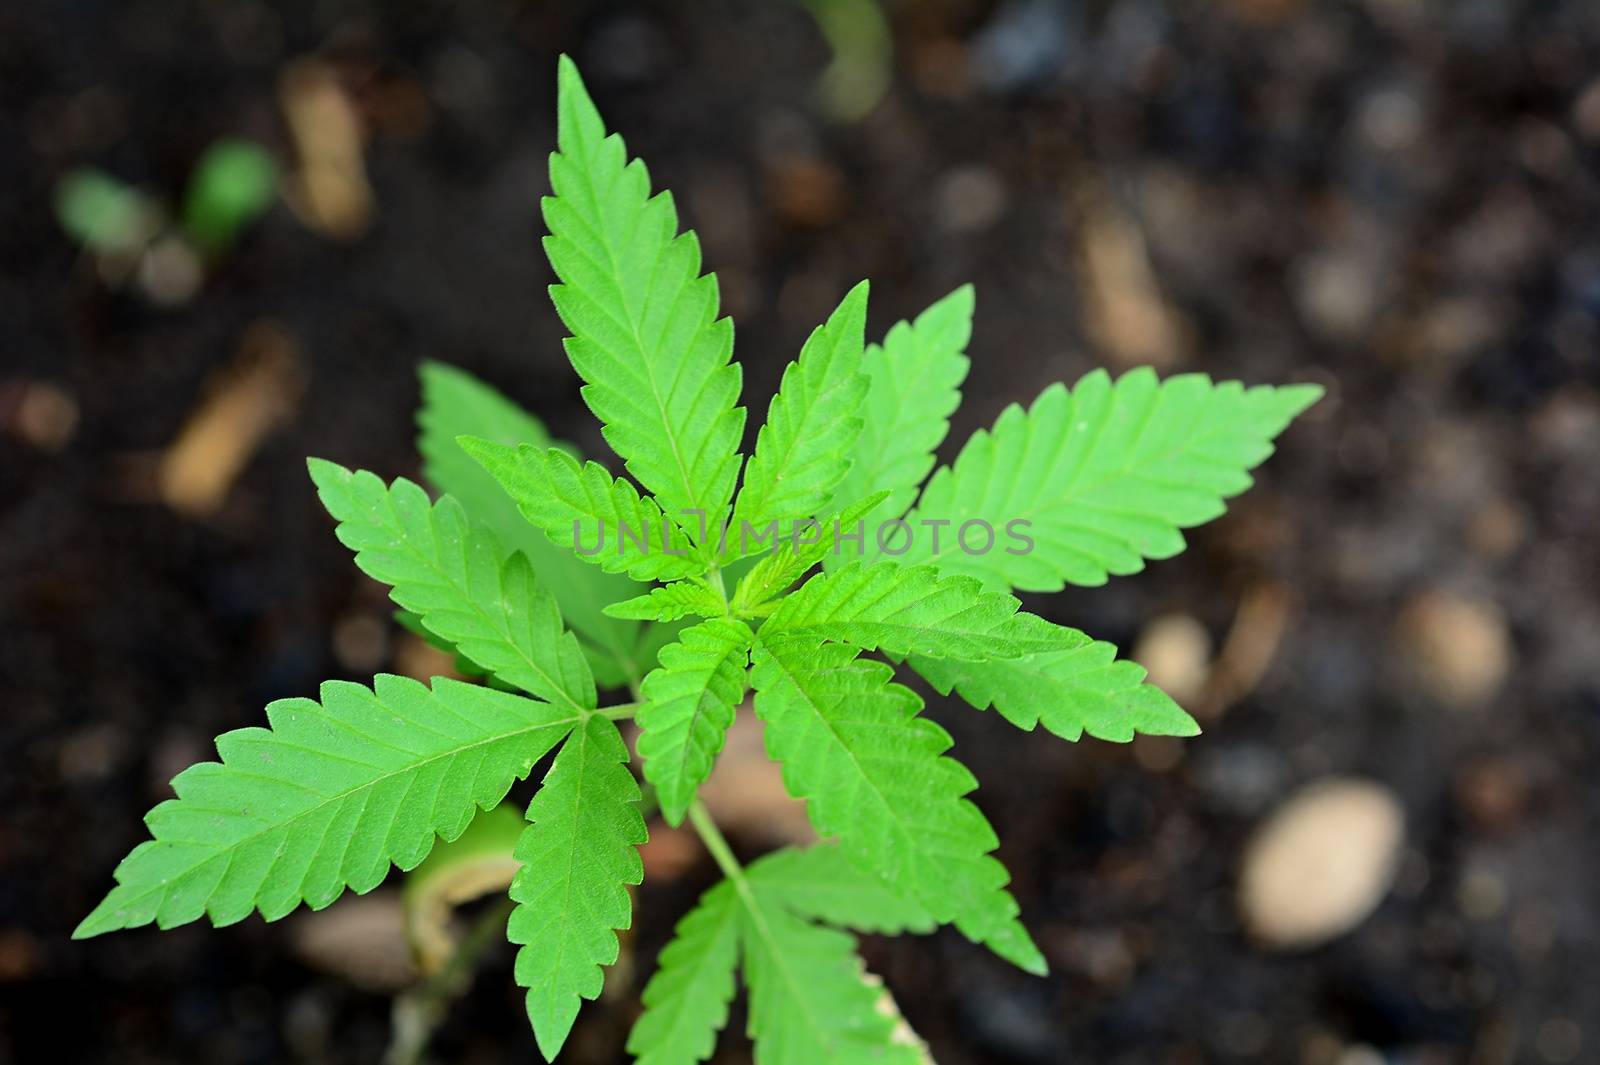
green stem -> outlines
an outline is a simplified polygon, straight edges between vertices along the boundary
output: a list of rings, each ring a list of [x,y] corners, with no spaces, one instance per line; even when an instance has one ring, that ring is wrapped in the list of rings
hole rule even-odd
[[[688,818],[707,849],[727,878],[735,884],[741,895],[748,894],[742,866],[701,800],[694,799],[688,809]]]
[[[728,597],[721,569],[717,566],[713,566],[708,571],[706,575],[708,582],[713,590],[720,596],[725,610],[728,606]]]
[[[713,857],[745,907],[751,933],[761,939],[784,977],[799,995],[802,987],[790,969],[781,944],[769,925],[764,911],[756,897],[742,867],[702,802],[696,798],[689,806],[688,817],[700,838]],[[818,1022],[808,1017],[808,1021],[816,1028]]]
[[[628,719],[633,717],[642,706],[642,702],[629,702],[600,708],[592,712],[613,721]]]
[[[419,985],[396,996],[391,1009],[391,1039],[384,1058],[385,1065],[419,1065],[424,1059],[427,1047],[435,1031],[444,1019],[449,1004],[468,990],[477,962],[488,947],[502,938],[512,907],[511,899],[503,898],[479,917],[455,949],[444,967]]]

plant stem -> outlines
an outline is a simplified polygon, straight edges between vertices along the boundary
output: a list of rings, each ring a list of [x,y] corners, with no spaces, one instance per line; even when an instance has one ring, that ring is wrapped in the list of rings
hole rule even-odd
[[[688,818],[707,849],[727,878],[735,884],[741,894],[745,893],[745,880],[742,866],[734,855],[730,846],[701,800],[695,799],[688,808]]]
[[[498,941],[505,928],[512,906],[510,899],[502,899],[479,917],[455,949],[445,967],[417,986],[397,996],[391,1009],[392,1025],[391,1039],[384,1058],[385,1065],[416,1065],[423,1061],[428,1044],[444,1017],[450,1003],[469,989],[475,966],[486,948]]]
[[[724,608],[728,607],[728,598],[722,573],[720,567],[714,566],[707,571],[707,579],[712,589],[717,592],[722,601]]]
[[[629,702],[600,708],[593,712],[614,721],[627,719],[634,716],[643,704],[639,702]]]

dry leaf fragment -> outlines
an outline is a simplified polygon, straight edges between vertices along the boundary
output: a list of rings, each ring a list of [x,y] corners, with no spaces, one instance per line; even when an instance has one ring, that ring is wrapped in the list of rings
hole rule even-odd
[[[194,517],[209,516],[220,508],[234,482],[267,434],[292,412],[304,385],[303,359],[296,338],[282,324],[262,319],[248,328],[240,344],[239,353],[207,393],[179,435],[161,457],[157,474],[159,498],[174,509]]]

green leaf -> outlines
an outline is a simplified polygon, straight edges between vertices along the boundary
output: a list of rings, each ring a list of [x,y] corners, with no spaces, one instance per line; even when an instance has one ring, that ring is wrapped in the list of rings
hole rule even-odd
[[[638,594],[642,586],[621,574],[608,573],[577,558],[571,551],[558,546],[522,516],[516,505],[491,474],[461,448],[456,438],[469,433],[501,444],[571,447],[551,440],[541,422],[499,392],[459,368],[428,361],[420,367],[423,403],[418,412],[419,444],[425,478],[441,492],[455,496],[473,521],[488,525],[507,546],[528,556],[540,581],[556,599],[564,619],[578,637],[598,681],[607,688],[638,682],[647,670],[632,657],[640,635],[638,623],[605,615],[606,605]]]
[[[1019,600],[1003,592],[984,593],[978,580],[962,576],[942,576],[934,566],[903,567],[890,561],[871,564],[856,563],[833,573],[819,573],[782,601],[763,632],[805,635],[835,640],[866,650],[880,650],[893,655],[917,654],[932,657],[977,660],[1014,658],[1024,654],[1071,648],[1087,640],[1080,632],[1051,624],[1035,615],[1018,611]]]
[[[1070,650],[1031,655],[1006,661],[966,662],[911,658],[910,665],[944,695],[954,690],[980,710],[993,705],[1010,723],[1030,732],[1041,720],[1047,730],[1067,740],[1078,740],[1085,732],[1097,738],[1117,742],[1130,742],[1136,733],[1185,737],[1199,734],[1199,725],[1162,690],[1144,681],[1146,671],[1135,662],[1116,659],[1116,647],[1106,642],[1087,642]]]
[[[656,668],[659,664],[659,655],[664,648],[676,642],[680,633],[687,625],[682,621],[656,623],[646,626],[641,635],[641,640],[635,651],[636,659],[647,666],[647,671]]]
[[[691,554],[687,540],[650,497],[641,497],[629,480],[613,478],[598,462],[580,463],[562,450],[525,445],[515,448],[472,437],[462,437],[461,446],[490,472],[516,503],[526,519],[544,531],[554,543],[608,572],[626,572],[637,580],[670,580],[704,573],[706,564]]]
[[[665,647],[660,654],[661,665],[645,678],[640,691],[644,704],[635,717],[640,730],[636,748],[644,761],[644,775],[655,786],[663,815],[672,826],[680,823],[699,786],[708,778],[745,691],[745,672],[754,635],[744,623],[730,618],[713,618],[682,631],[679,642]]]
[[[262,145],[250,140],[231,138],[217,141],[207,149],[195,166],[186,189],[183,211],[183,228],[190,240],[201,248],[214,253],[222,251],[232,244],[240,232],[270,208],[278,194],[278,166],[274,158]]]
[[[397,608],[391,614],[394,621],[408,632],[420,638],[430,646],[452,658],[451,668],[465,678],[482,681],[505,691],[519,691],[516,686],[504,683],[487,670],[460,653],[453,644],[427,629],[422,622],[421,616],[410,611]]]
[[[572,335],[565,349],[584,382],[583,397],[604,425],[604,436],[632,473],[676,519],[686,510],[702,510],[713,529],[721,525],[737,474],[745,411],[737,405],[742,373],[732,359],[732,324],[718,316],[719,294],[714,276],[700,276],[701,250],[693,232],[678,233],[677,213],[670,193],[651,196],[649,176],[642,161],[629,162],[621,137],[608,135],[571,59],[562,56],[559,69],[558,150],[550,159],[554,195],[541,201],[550,233],[543,245],[561,282],[550,290],[557,310]]]
[[[865,525],[865,517],[889,496],[889,492],[881,491],[872,494],[827,519],[807,525],[800,525],[772,551],[758,560],[737,586],[732,606],[735,613],[746,613],[764,606],[821,561],[846,557],[838,548],[847,538],[856,541],[858,556],[868,534]]]
[[[931,933],[937,923],[922,905],[890,888],[882,879],[862,869],[836,845],[824,843],[804,848],[785,848],[768,854],[749,867],[746,877],[765,896],[781,903],[800,916],[856,931],[893,935],[908,932]]]
[[[273,702],[265,709],[270,728],[245,728],[224,734],[216,740],[221,762],[202,762],[180,773],[172,782],[177,798],[160,803],[145,817],[153,838],[135,848],[116,869],[117,886],[74,932],[75,939],[151,923],[167,928],[208,915],[217,927],[241,921],[256,908],[270,921],[286,915],[303,901],[318,910],[334,901],[347,886],[362,894],[383,882],[391,863],[407,871],[427,857],[436,835],[450,841],[466,830],[478,808],[491,809],[578,720],[569,709],[438,677],[432,689],[402,676],[378,675],[372,689],[339,680],[323,683],[320,703],[300,697]]]
[[[53,198],[57,221],[70,237],[92,251],[109,254],[126,254],[137,250],[157,232],[163,225],[159,208],[139,190],[100,170],[89,168],[75,168],[62,176],[55,185]]]
[[[570,709],[592,709],[597,701],[593,678],[575,638],[564,630],[555,600],[539,586],[524,555],[508,555],[488,527],[473,525],[457,502],[448,496],[433,505],[420,487],[402,478],[387,486],[371,472],[352,472],[325,460],[313,459],[307,464],[325,507],[340,523],[335,534],[356,553],[356,566],[376,580],[392,586],[391,598],[469,660],[506,682]]]
[[[1237,382],[1214,384],[1204,375],[1186,374],[1159,381],[1153,371],[1141,367],[1113,382],[1104,371],[1091,372],[1070,391],[1061,384],[1049,386],[1026,412],[1015,404],[1002,413],[992,430],[975,432],[954,463],[934,473],[910,519],[914,530],[930,520],[950,523],[939,551],[928,536],[918,535],[901,562],[937,561],[942,569],[977,576],[989,585],[1030,591],[1058,591],[1067,583],[1092,586],[1143,569],[1144,560],[1171,558],[1186,546],[1181,531],[1222,515],[1225,500],[1250,487],[1249,471],[1273,453],[1272,440],[1323,394],[1318,385],[1246,388]],[[987,521],[999,540],[991,550],[970,554],[958,548],[960,526],[970,521]],[[974,548],[986,542],[981,530],[968,538]]]
[[[896,1041],[896,1017],[879,1009],[882,990],[868,981],[851,935],[808,923],[752,884],[741,918],[746,982],[750,990],[748,1033],[754,1039],[756,1065],[868,1065],[920,1065],[916,1047]]]
[[[837,837],[846,855],[864,868],[878,871],[896,892],[914,899],[942,923],[953,922],[966,936],[1029,971],[1044,972],[1044,960],[1016,918],[1019,906],[1005,889],[1008,873],[990,853],[999,843],[985,818],[965,796],[977,783],[961,764],[943,755],[952,743],[946,731],[919,714],[923,703],[911,690],[891,682],[892,670],[884,663],[858,659],[856,650],[812,636],[769,635],[764,626],[752,655],[756,713],[765,721],[768,753],[782,764],[788,792],[806,801],[807,813],[821,836]]]
[[[623,618],[636,618],[670,622],[692,615],[703,617],[717,617],[727,613],[727,605],[718,593],[705,585],[689,581],[681,581],[651,589],[648,593],[607,607],[606,612],[609,616]]]
[[[717,1035],[727,1024],[729,1006],[735,991],[734,971],[737,961],[740,906],[732,883],[723,880],[702,895],[697,905],[676,926],[674,938],[660,953],[657,969],[642,993],[643,1011],[630,1032],[626,1050],[635,1057],[635,1065],[693,1065],[712,1057]]]
[[[631,925],[631,901],[626,887],[642,882],[642,865],[637,848],[649,836],[638,808],[640,790],[627,766],[628,752],[615,724],[596,714],[570,735],[526,812],[530,823],[514,853],[522,864],[509,893],[517,904],[508,923],[508,939],[522,946],[515,963],[516,982],[527,989],[527,1011],[541,1051],[552,1062],[569,1034],[582,999],[595,1000],[603,987],[603,967],[615,962],[620,951],[616,931]]]
[[[965,284],[929,307],[911,323],[899,322],[889,330],[882,345],[869,345],[862,362],[870,384],[863,405],[864,424],[852,454],[852,465],[836,492],[836,500],[857,500],[876,490],[889,490],[890,498],[867,519],[870,526],[901,517],[911,507],[920,486],[933,468],[935,450],[948,433],[948,420],[961,401],[960,387],[970,367],[965,351],[971,332],[975,290]],[[837,556],[826,561],[829,569],[844,561]]]
[[[850,291],[825,324],[813,331],[796,360],[787,367],[757,439],[734,510],[734,530],[760,529],[770,523],[810,517],[823,512],[850,467],[850,457],[862,429],[861,409],[868,382],[861,370],[868,284],[863,281]]]

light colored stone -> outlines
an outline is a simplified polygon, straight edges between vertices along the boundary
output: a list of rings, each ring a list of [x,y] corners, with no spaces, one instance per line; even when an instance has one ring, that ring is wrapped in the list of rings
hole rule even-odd
[[[1465,708],[1477,707],[1497,693],[1512,665],[1513,651],[1505,617],[1493,602],[1435,589],[1418,595],[1405,608],[1401,616],[1402,646],[1408,665],[1431,694],[1446,705]]]
[[[1389,790],[1373,782],[1344,778],[1329,778],[1306,787],[1286,801],[1257,830],[1246,849],[1240,878],[1239,903],[1245,926],[1262,947],[1279,950],[1310,949],[1350,931],[1371,914],[1391,886],[1404,836],[1404,814],[1398,801]]]
[[[1189,706],[1200,693],[1206,680],[1212,654],[1212,640],[1204,626],[1191,616],[1184,614],[1167,614],[1154,619],[1140,632],[1132,658],[1147,670],[1149,682],[1159,687],[1182,705]]]
[[[1004,216],[1007,206],[1007,191],[1002,178],[991,168],[981,165],[954,167],[939,180],[936,193],[939,217],[946,228],[953,233],[976,233],[989,229]]]
[[[418,977],[408,941],[402,905],[398,891],[383,889],[364,896],[348,896],[324,911],[297,913],[291,925],[292,951],[309,966],[343,979],[360,988],[377,992],[391,992],[410,986]]]
[[[1372,256],[1354,247],[1343,247],[1300,257],[1291,269],[1291,287],[1300,310],[1310,325],[1322,336],[1339,341],[1350,341],[1365,334],[1380,305],[1382,281],[1381,265],[1372,261]]]
[[[14,426],[21,438],[39,450],[51,453],[59,452],[70,442],[76,431],[79,421],[79,406],[73,394],[61,386],[42,381],[24,384],[16,410]]]
[[[1578,96],[1572,110],[1572,121],[1577,132],[1585,141],[1600,141],[1600,79],[1595,79]]]

